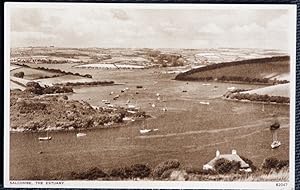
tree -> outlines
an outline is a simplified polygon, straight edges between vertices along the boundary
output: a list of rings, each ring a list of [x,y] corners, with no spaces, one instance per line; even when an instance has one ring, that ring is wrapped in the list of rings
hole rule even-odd
[[[24,76],[24,72],[20,71],[22,72],[18,72],[13,75],[14,76],[19,78],[23,78]]]

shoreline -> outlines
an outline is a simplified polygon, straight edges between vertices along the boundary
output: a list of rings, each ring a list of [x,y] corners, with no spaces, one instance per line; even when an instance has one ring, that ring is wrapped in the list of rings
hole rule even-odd
[[[290,106],[290,103],[280,103],[272,102],[256,101],[252,101],[244,99],[244,100],[233,99],[231,98],[227,98],[223,96],[220,98],[227,101],[232,101],[244,103],[250,103],[261,104],[276,105],[281,105]]]

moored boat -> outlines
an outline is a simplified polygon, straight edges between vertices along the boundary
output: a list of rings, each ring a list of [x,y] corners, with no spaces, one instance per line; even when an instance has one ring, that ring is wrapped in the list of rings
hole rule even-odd
[[[84,133],[78,133],[77,132],[76,137],[82,137],[87,135]]]
[[[278,148],[281,144],[281,142],[279,141],[273,141],[272,145],[271,143],[271,148],[273,149]]]
[[[38,140],[41,141],[48,141],[52,139],[51,135],[50,137],[47,130],[47,136],[45,137],[38,137]]]

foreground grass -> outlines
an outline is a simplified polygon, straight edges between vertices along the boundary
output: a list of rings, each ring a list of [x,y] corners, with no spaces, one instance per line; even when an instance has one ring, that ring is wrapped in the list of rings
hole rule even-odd
[[[219,175],[202,175],[192,174],[188,174],[188,181],[244,181],[242,182],[249,181],[247,182],[256,181],[288,181],[289,179],[289,172],[288,168],[285,168],[277,172],[276,171],[272,171],[269,173],[264,173],[260,171],[255,173],[247,174],[239,174]],[[175,178],[173,179],[169,179],[172,180],[176,180]]]

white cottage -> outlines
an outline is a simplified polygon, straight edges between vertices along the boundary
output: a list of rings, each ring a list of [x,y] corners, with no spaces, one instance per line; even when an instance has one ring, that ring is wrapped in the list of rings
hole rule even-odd
[[[220,152],[218,149],[216,152],[216,157],[214,158],[210,161],[207,164],[203,165],[203,170],[215,170],[215,164],[217,160],[222,159],[222,158],[227,160],[232,161],[240,162],[241,167],[239,171],[252,172],[252,170],[248,164],[238,155],[236,150],[232,150],[232,153],[230,154],[220,154]]]

